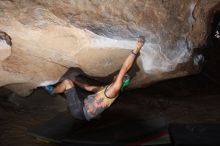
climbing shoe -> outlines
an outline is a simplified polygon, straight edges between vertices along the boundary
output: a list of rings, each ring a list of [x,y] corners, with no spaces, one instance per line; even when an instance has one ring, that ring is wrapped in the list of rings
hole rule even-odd
[[[52,95],[53,93],[53,89],[55,88],[51,85],[46,86],[42,87],[50,94]]]

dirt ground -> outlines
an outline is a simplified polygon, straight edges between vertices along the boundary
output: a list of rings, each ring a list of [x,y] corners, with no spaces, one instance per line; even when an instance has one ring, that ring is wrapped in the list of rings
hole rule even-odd
[[[117,113],[117,116],[110,117],[109,122],[116,119],[126,117],[133,119],[145,119],[162,118],[171,123],[220,123],[220,95],[219,84],[211,77],[207,74],[203,73],[199,75],[166,81],[156,84],[144,89],[139,89],[132,91],[128,91],[122,94],[116,101],[109,110],[103,113],[101,118],[108,116],[109,111]],[[0,132],[0,145],[5,146],[13,146],[17,145],[22,146],[48,146],[55,145],[41,142],[35,139],[27,134],[28,129],[32,128],[50,119],[59,113],[66,110],[66,106],[65,99],[60,96],[56,96],[54,97],[49,95],[42,89],[35,90],[34,93],[27,97],[20,97],[12,95],[8,97],[9,91],[0,88]]]

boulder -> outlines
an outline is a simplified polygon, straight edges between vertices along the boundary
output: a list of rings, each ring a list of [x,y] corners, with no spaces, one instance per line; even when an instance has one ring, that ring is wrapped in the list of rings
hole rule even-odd
[[[72,1],[70,0],[30,0],[2,0],[0,4],[0,86],[4,86],[23,96],[30,94],[32,90],[40,86],[57,83],[60,77],[71,67],[80,69],[89,77],[100,80],[104,80],[119,70],[123,62],[135,45],[136,38],[140,35],[145,36],[146,42],[139,56],[136,61],[136,68],[131,71],[135,73],[130,88],[136,88],[143,87],[162,80],[193,74],[199,72],[204,58],[200,51],[206,43],[212,16],[215,11],[219,10],[220,6],[219,0],[191,0],[187,1],[165,0],[79,0]]]

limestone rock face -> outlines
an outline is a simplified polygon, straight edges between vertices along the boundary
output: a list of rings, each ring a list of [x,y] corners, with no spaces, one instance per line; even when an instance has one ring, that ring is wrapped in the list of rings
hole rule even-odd
[[[14,0],[4,0],[0,2],[0,86],[6,86],[21,95],[27,95],[33,89],[37,87],[57,82],[62,75],[71,67],[76,67],[81,69],[86,75],[96,77],[106,77],[120,69],[123,62],[135,45],[136,36],[142,35],[146,37],[146,42],[137,60],[138,69],[132,81],[131,88],[138,88],[160,80],[183,76],[198,72],[203,58],[202,54],[198,53],[196,49],[204,45],[209,31],[208,27],[210,23],[210,19],[213,12],[218,10],[220,4],[219,0],[190,0],[186,1],[168,0],[55,0]],[[8,37],[1,37],[5,35]],[[9,37],[12,44],[10,44]]]

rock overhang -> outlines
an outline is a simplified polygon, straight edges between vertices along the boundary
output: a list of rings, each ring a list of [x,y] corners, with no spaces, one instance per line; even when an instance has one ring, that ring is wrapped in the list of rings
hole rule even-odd
[[[201,62],[204,60],[203,55],[194,50],[205,44],[205,42],[208,32],[207,24],[209,24],[210,11],[216,8],[219,2],[214,0],[210,3],[206,1],[131,1],[122,0],[118,1],[89,1],[85,0],[79,1],[75,1],[59,0],[55,2],[49,1],[34,0],[34,1],[13,2],[11,1],[1,1],[1,15],[0,30],[7,33],[12,39],[12,53],[1,62],[0,74],[7,78],[1,78],[0,83],[1,86],[7,86],[16,92],[22,94],[43,84],[49,84],[57,82],[69,67],[80,67],[87,75],[95,77],[105,77],[117,71],[130,51],[135,45],[135,39],[138,35],[142,35],[146,37],[146,42],[136,63],[139,69],[136,70],[136,74],[130,87],[135,88],[144,86],[154,82],[175,77],[183,76],[195,73],[200,70]]]

